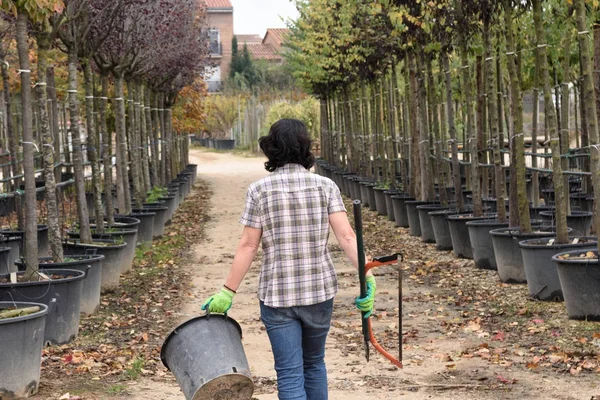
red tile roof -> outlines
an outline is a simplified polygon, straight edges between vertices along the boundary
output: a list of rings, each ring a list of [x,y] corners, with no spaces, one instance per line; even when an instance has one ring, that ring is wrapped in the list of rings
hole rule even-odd
[[[262,39],[259,35],[253,34],[238,34],[234,36],[236,36],[239,45],[240,44],[246,43],[251,44],[257,44],[262,43]]]
[[[276,42],[281,45],[285,40],[286,36],[290,34],[290,30],[286,28],[270,28],[272,29],[267,29],[267,33],[265,35],[265,39],[268,35],[272,35]]]
[[[252,59],[273,60],[280,60],[282,59],[281,55],[277,53],[276,49],[271,45],[259,43],[260,44],[254,44],[248,43],[246,45]],[[239,50],[243,49],[244,43],[238,44]]]
[[[214,8],[222,9],[225,8],[233,8],[232,3],[228,0],[203,0],[209,9]]]

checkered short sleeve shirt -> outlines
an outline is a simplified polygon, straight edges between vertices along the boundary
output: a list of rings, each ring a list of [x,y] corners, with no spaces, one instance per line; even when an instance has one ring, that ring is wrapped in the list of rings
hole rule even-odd
[[[337,290],[337,277],[327,246],[329,231],[329,214],[346,210],[338,187],[332,180],[312,173],[299,164],[286,164],[264,178],[251,184],[247,192],[245,209],[240,221],[244,225],[256,228],[262,228],[262,238],[263,258],[259,281],[258,298],[270,307],[287,307],[313,305],[333,298]]]

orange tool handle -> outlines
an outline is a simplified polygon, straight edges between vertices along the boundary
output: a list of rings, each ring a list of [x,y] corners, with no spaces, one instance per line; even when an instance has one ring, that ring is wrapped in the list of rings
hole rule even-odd
[[[402,361],[397,359],[384,349],[378,342],[375,337],[373,333],[371,321],[370,317],[367,319],[370,341],[373,345],[375,349],[393,364],[399,368],[403,368]],[[395,255],[386,257],[377,258],[369,262],[365,266],[365,273],[374,268],[380,267],[386,265],[390,265],[398,263],[398,257],[401,257],[400,253]],[[400,329],[399,335],[402,336],[401,327]],[[402,346],[402,340],[400,340],[400,346]],[[402,313],[401,309],[399,309],[399,313]]]

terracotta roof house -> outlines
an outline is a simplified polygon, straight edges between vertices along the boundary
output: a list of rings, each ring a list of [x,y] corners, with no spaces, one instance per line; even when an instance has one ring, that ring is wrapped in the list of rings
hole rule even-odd
[[[262,43],[271,45],[275,48],[277,52],[281,52],[284,43],[287,35],[289,36],[290,30],[286,28],[271,28],[273,29],[268,29],[263,39]]]
[[[237,38],[238,44],[238,45],[242,44],[258,44],[262,43],[262,39],[260,35],[252,34],[239,34],[234,36]]]
[[[207,5],[207,18],[211,57],[214,65],[207,74],[206,81],[210,92],[219,91],[222,84],[229,74],[232,55],[232,50],[231,46],[233,35],[233,7],[230,0],[201,0]]]
[[[264,38],[258,43],[249,41],[243,42],[239,40],[239,36],[258,36],[256,35],[238,35],[238,49],[241,50],[245,43],[253,60],[265,60],[269,62],[278,63],[284,62],[281,54],[285,51],[284,41],[286,36],[289,32],[289,29],[268,29]]]

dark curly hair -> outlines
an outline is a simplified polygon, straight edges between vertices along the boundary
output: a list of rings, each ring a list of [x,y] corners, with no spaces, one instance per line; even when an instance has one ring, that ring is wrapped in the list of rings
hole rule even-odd
[[[311,151],[311,142],[306,125],[302,121],[294,119],[281,119],[273,124],[270,129],[269,134],[259,139],[259,146],[269,160],[265,164],[265,169],[270,172],[289,163],[293,163],[300,164],[309,170],[314,164],[315,158]]]

